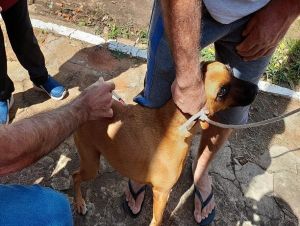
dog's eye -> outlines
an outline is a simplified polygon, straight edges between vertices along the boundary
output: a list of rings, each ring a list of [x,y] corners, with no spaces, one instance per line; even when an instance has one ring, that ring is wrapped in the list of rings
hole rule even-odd
[[[223,86],[222,86],[219,91],[216,98],[217,101],[221,101],[228,93],[229,89],[229,87]]]

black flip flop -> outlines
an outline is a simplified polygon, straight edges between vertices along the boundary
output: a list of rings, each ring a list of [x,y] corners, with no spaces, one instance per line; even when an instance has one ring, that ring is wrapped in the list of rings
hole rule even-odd
[[[145,197],[144,196],[143,202],[142,202],[140,211],[137,213],[136,214],[132,212],[131,208],[129,207],[128,202],[126,199],[126,197],[123,198],[125,199],[122,205],[125,212],[126,212],[133,218],[137,218],[140,213],[143,207]],[[128,184],[129,190],[131,194],[135,201],[139,195],[140,194],[145,191],[145,190],[147,186],[148,185],[145,185],[142,187],[136,192],[134,192],[134,191],[131,184],[130,180],[129,179]]]
[[[210,194],[204,202],[203,199],[200,193],[200,192],[196,186],[195,184],[194,186],[194,192],[199,199],[201,203],[202,209],[210,202],[213,196],[213,187]],[[197,224],[200,226],[206,226],[213,222],[214,219],[216,214],[216,210],[214,206],[214,209],[209,214],[207,218],[203,219],[202,219],[200,223]]]

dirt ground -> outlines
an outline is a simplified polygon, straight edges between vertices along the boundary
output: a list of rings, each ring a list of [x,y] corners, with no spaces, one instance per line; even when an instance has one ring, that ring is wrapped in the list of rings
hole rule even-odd
[[[75,26],[79,26],[84,30],[88,30],[93,33],[100,34],[104,37],[108,38],[113,34],[117,34],[118,37],[129,38],[134,41],[147,33],[153,0],[121,0],[117,1],[109,0],[103,0],[99,1],[91,0],[83,1],[65,0],[63,1],[59,0],[55,1],[49,0],[35,0],[34,4],[30,5],[30,11],[38,16],[46,16],[49,18],[62,22],[66,22]]]
[[[300,211],[300,142],[299,138],[300,130],[300,114],[268,126],[237,131],[232,136],[223,149],[217,155],[210,169],[210,175],[212,176],[217,206],[217,214],[216,219],[212,225],[270,225],[295,226],[299,225]],[[58,102],[48,99],[45,95],[34,90],[26,72],[20,65],[12,51],[6,37],[9,76],[13,79],[16,89],[14,94],[15,104],[11,112],[12,122],[31,116],[39,112],[55,108],[66,103],[79,94],[82,90],[101,76],[107,80],[124,76],[128,82],[124,87],[117,87],[117,92],[130,103],[133,96],[142,89],[146,65],[144,61],[108,51],[105,47],[93,46],[74,40],[43,31],[35,30],[38,40],[45,55],[48,70],[55,78],[67,86],[70,95],[62,101]],[[143,211],[138,219],[132,219],[124,213],[121,207],[123,191],[128,179],[122,177],[103,160],[101,162],[102,169],[97,178],[83,185],[84,194],[88,202],[88,212],[86,216],[80,216],[74,213],[74,221],[76,226],[129,225],[149,225],[152,214],[152,194],[150,188],[146,192],[146,198]],[[36,183],[57,189],[68,196],[72,205],[73,195],[72,181],[70,176],[79,166],[80,162],[71,136],[50,154],[31,166],[17,173],[6,176],[0,178],[0,183],[12,183],[29,184]],[[176,226],[195,225],[192,213],[193,207],[192,196],[189,188],[192,184],[191,169],[191,164],[198,146],[200,134],[197,133],[183,172],[178,182],[172,191],[164,217],[163,225],[172,225]],[[258,121],[280,115],[300,106],[300,102],[264,93],[260,93],[250,111],[250,121]],[[109,5],[114,4],[120,7],[129,5],[129,1],[100,1]],[[150,1],[140,2],[139,8],[143,7],[150,10]],[[32,8],[38,9],[38,4],[45,4],[51,1],[36,1]],[[49,15],[42,13],[39,17],[46,19]],[[144,24],[145,20],[139,23]]]

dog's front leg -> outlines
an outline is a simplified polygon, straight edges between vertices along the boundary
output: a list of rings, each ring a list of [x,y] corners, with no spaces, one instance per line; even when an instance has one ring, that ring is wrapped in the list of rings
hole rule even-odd
[[[164,211],[169,197],[170,191],[171,190],[164,190],[153,187],[153,216],[150,226],[158,226],[161,224],[163,216]]]
[[[80,171],[78,171],[73,174],[73,179],[75,194],[75,209],[77,213],[84,215],[86,214],[87,210],[86,204],[83,198],[81,191],[81,184],[82,180],[81,178]]]

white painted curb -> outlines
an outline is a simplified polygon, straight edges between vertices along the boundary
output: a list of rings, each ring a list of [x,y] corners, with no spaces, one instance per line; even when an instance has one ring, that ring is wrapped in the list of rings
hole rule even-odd
[[[300,92],[296,92],[290,89],[282,87],[272,84],[268,82],[263,81],[259,81],[259,83],[258,85],[260,90],[264,91],[265,92],[271,93],[284,96],[295,99],[300,100]]]
[[[132,46],[120,43],[115,40],[109,40],[107,41],[99,35],[95,35],[75,29],[66,27],[61,25],[53,24],[55,23],[46,22],[36,19],[31,19],[32,25],[33,27],[45,30],[65,36],[89,43],[91,44],[98,45],[108,44],[108,48],[111,50],[117,51],[135,57],[137,57],[145,59],[147,58],[147,50],[145,49],[140,49],[134,46]]]
[[[33,27],[45,30],[65,36],[89,43],[91,44],[98,45],[108,44],[108,48],[111,50],[117,51],[134,57],[138,57],[143,59],[147,59],[147,49],[141,49],[134,46],[128,45],[118,42],[115,40],[109,40],[107,41],[99,35],[95,35],[75,29],[66,27],[61,25],[53,24],[55,23],[46,22],[36,19],[31,19]],[[296,92],[290,89],[284,88],[264,81],[260,81],[258,85],[260,90],[266,92],[291,98],[295,99],[300,101],[300,92]]]

